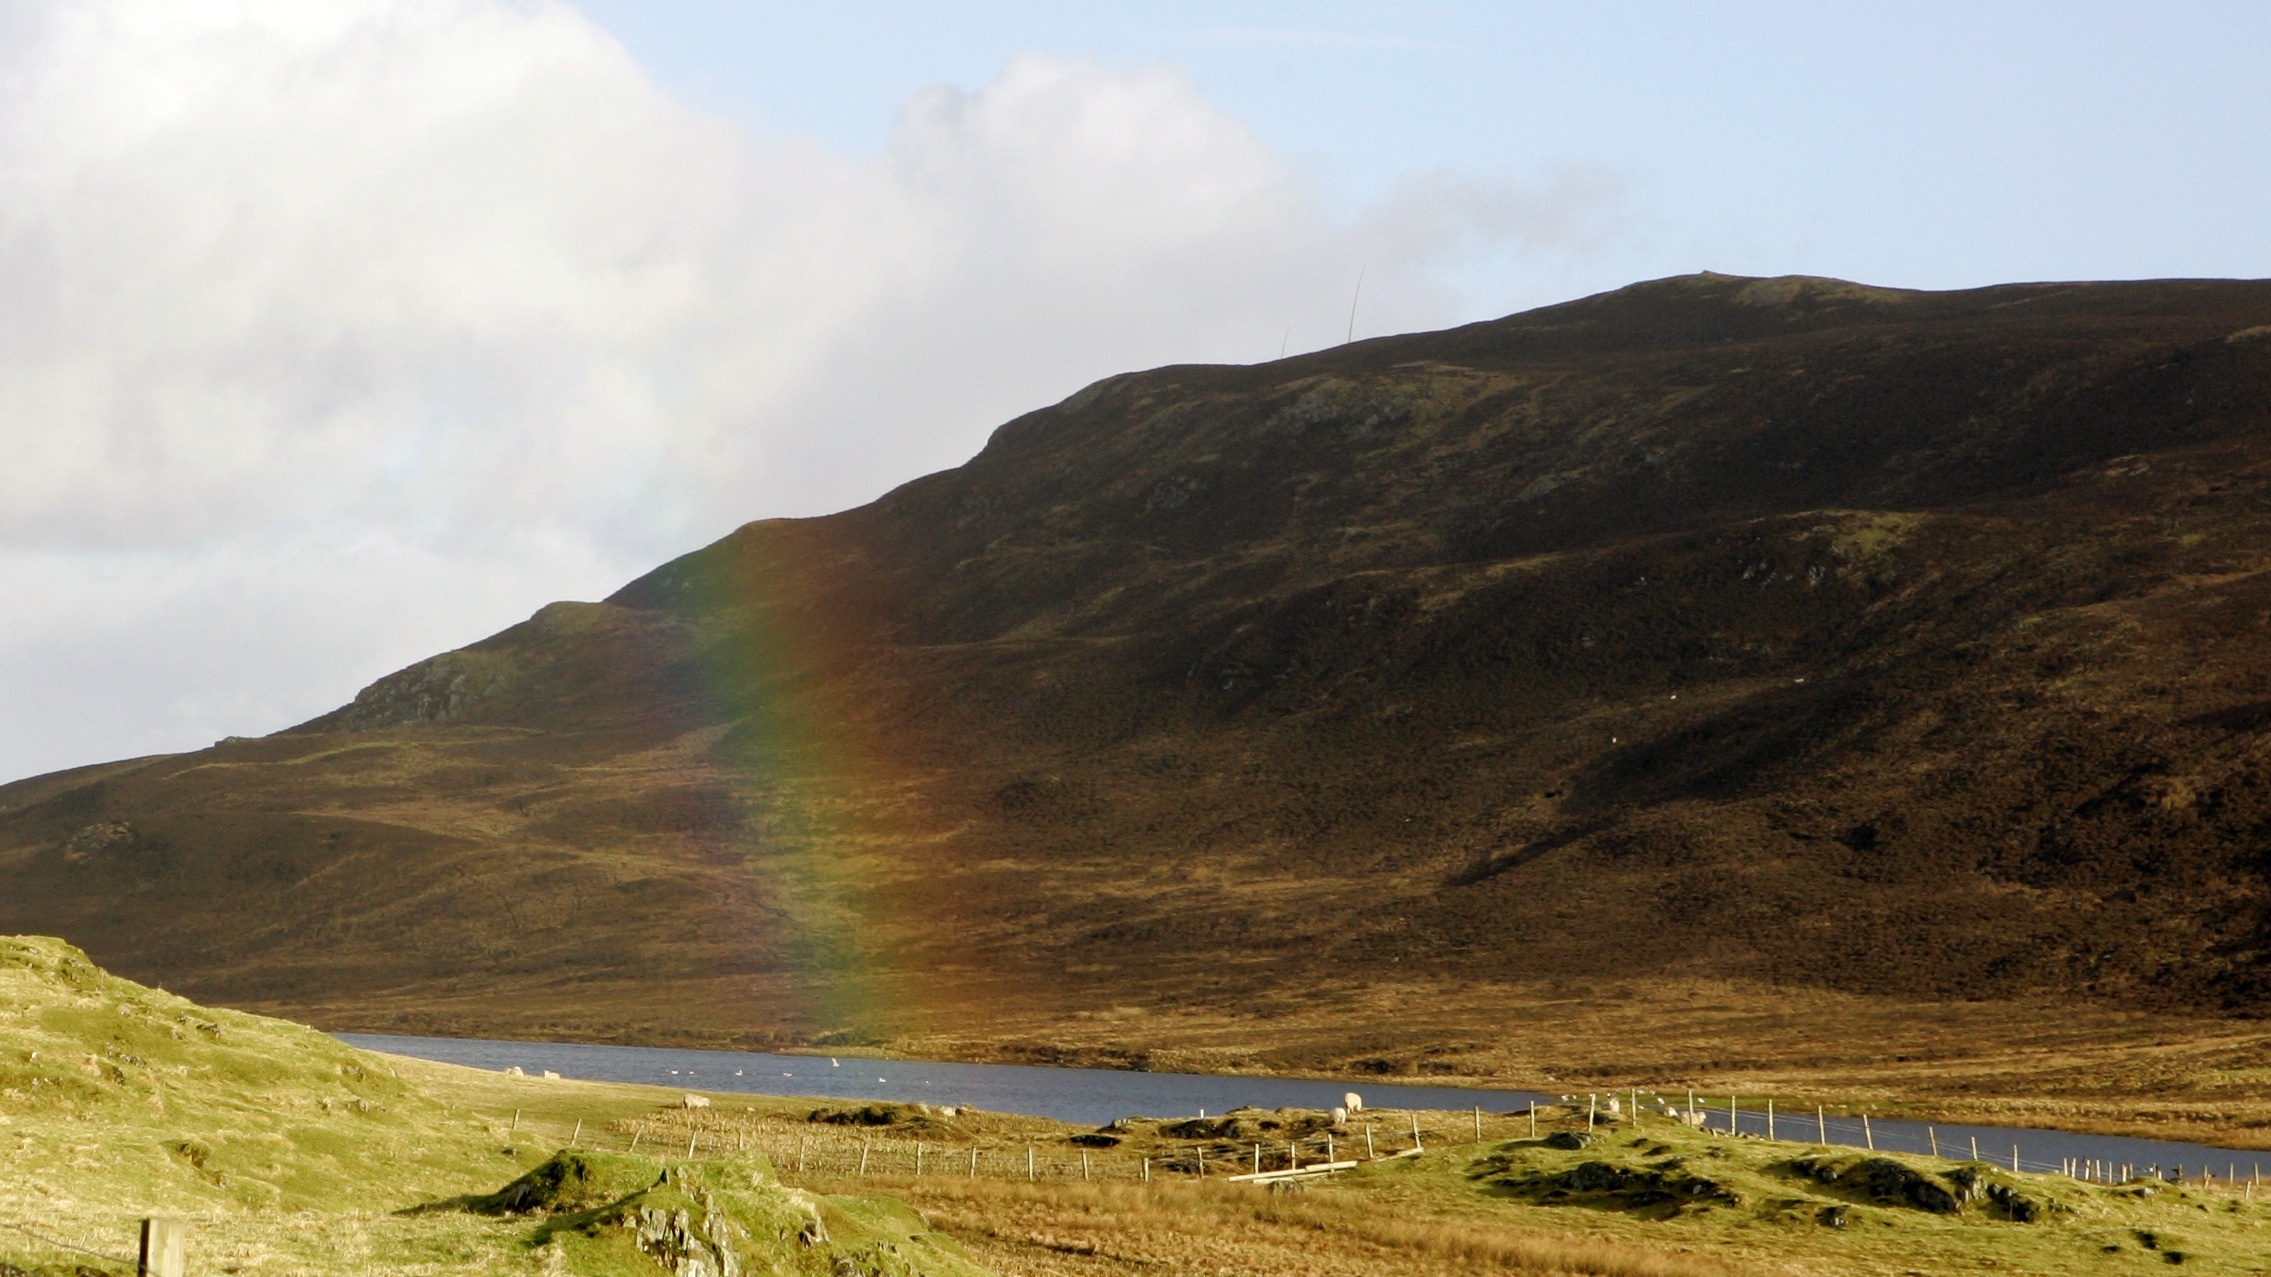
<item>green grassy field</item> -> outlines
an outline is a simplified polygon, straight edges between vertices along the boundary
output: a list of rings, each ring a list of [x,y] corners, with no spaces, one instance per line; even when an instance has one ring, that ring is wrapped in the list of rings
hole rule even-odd
[[[1533,1137],[1527,1119],[1461,1114],[1369,1115],[1337,1130],[1322,1113],[1241,1111],[1209,1119],[1128,1119],[1103,1132],[1017,1115],[716,1094],[703,1106],[660,1088],[508,1076],[366,1053],[291,1023],[207,1008],[106,975],[60,941],[0,937],[0,1277],[130,1273],[136,1221],[153,1214],[189,1219],[193,1274],[506,1273],[719,1277],[770,1271],[831,1276],[1125,1273],[1352,1274],[1556,1273],[1648,1277],[1760,1272],[1812,1274],[2266,1272],[2271,1207],[2220,1186],[2100,1185],[1950,1161],[1709,1135],[1656,1115],[1587,1131],[1583,1112],[1550,1112]],[[1416,1126],[1427,1147],[1290,1189],[1228,1180],[1262,1143],[1272,1165],[1285,1140],[1336,1135],[1341,1156],[1362,1156],[1369,1119],[1381,1154],[1405,1150]]]
[[[511,1081],[373,1056],[291,1023],[207,1008],[106,975],[61,941],[0,937],[0,1274],[130,1273],[138,1220],[157,1214],[191,1221],[191,1272],[236,1274],[418,1273],[731,1274],[742,1272],[961,1276],[981,1271],[905,1206],[881,1197],[814,1194],[781,1186],[762,1157],[683,1159],[558,1152],[553,1140],[530,1138],[547,1101],[574,1091],[576,1109],[601,1124],[658,1108],[655,1090],[523,1080],[524,1104],[479,1102],[514,1098]],[[468,1074],[462,1096],[446,1085],[451,1072]]]

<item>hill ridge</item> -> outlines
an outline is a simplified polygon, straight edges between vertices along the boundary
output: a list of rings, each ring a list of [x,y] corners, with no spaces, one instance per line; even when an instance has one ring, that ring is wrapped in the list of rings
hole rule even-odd
[[[2266,1008],[2271,760],[2250,708],[2271,701],[2257,618],[2271,613],[2271,395],[2271,284],[2241,281],[2033,284],[1929,294],[1810,279],[1682,276],[1440,333],[1381,338],[1257,366],[1177,366],[1115,376],[1003,425],[972,460],[831,517],[754,522],[591,603],[555,604],[507,631],[377,680],[350,704],[287,733],[40,789],[0,788],[0,859],[27,887],[13,908],[59,919],[108,961],[220,997],[375,1028],[742,1041],[883,1040],[952,1022],[986,1043],[1064,1032],[1084,1007],[1187,1005],[1220,1015],[1385,976],[1510,990],[1665,978],[1907,1001],[2028,998],[2211,1016]],[[192,907],[154,926],[156,902],[185,890]]]

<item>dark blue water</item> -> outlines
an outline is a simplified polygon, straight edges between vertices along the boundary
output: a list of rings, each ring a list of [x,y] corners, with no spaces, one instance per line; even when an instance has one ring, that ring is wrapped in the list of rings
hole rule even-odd
[[[612,1046],[342,1034],[338,1038],[363,1049],[494,1070],[516,1065],[532,1075],[548,1069],[570,1078],[679,1087],[704,1091],[954,1105],[1096,1125],[1124,1116],[1183,1117],[1241,1107],[1330,1109],[1350,1090],[1362,1094],[1367,1107],[1501,1112],[1554,1101],[1557,1097],[1525,1092],[1311,1080],[877,1059]]]
[[[1557,1104],[1563,1097],[1533,1092],[1317,1080],[775,1054],[580,1044],[342,1034],[339,1039],[364,1049],[492,1070],[516,1066],[535,1076],[548,1069],[569,1078],[647,1084],[712,1092],[960,1105],[1096,1125],[1124,1116],[1182,1117],[1241,1107],[1328,1109],[1355,1090],[1369,1109],[1520,1112],[1532,1103]],[[2144,1175],[2150,1167],[2246,1177],[2271,1161],[2271,1153],[2049,1129],[1933,1124],[1829,1112],[1819,1125],[1814,1110],[1777,1109],[1773,1134],[1780,1139],[1913,1153],[1930,1153],[1934,1137],[1942,1157],[1978,1157],[2009,1168],[2015,1147],[2022,1170],[2058,1171],[2071,1159],[2094,1159]],[[1764,1102],[1736,1100],[1732,1125],[1744,1134],[1767,1134]],[[1712,1129],[1730,1129],[1729,1099],[1695,1097]],[[1639,1093],[1643,1108],[1687,1107],[1688,1095],[1644,1090]]]

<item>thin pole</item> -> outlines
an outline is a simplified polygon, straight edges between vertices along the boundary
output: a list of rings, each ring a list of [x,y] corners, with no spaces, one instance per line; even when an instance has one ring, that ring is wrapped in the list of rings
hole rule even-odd
[[[1261,1163],[1262,1147],[1260,1143],[1256,1142],[1253,1147],[1252,1166],[1253,1174],[1261,1174]]]
[[[2012,1169],[2014,1173],[2020,1172],[2020,1159],[2018,1146],[2015,1143],[2012,1147]]]
[[[857,1175],[864,1177],[867,1173],[869,1153],[869,1145],[862,1143]]]
[[[809,1140],[805,1138],[800,1138],[799,1151],[797,1161],[797,1170],[800,1174],[805,1170],[806,1156],[806,1151]]]
[[[578,1117],[574,1131],[571,1136],[570,1145],[572,1147],[576,1145],[580,1139],[580,1131],[582,1119]]]
[[[917,1142],[915,1154],[915,1173],[918,1178],[923,1174],[923,1167],[925,1148],[922,1142]]]
[[[1531,1138],[1536,1139],[1537,1132],[1536,1104],[1534,1100],[1529,1103],[1529,1133]]]
[[[1473,1110],[1474,1129],[1476,1142],[1481,1143],[1483,1138],[1482,1125],[1479,1104]]]
[[[1970,1161],[1977,1162],[1981,1160],[1979,1155],[1976,1136],[1972,1136],[1969,1141],[1971,1154]]]
[[[1771,1141],[1775,1139],[1775,1126],[1774,1103],[1771,1098],[1766,1101],[1766,1130],[1767,1138]]]
[[[631,1152],[635,1153],[643,1133],[643,1127],[634,1127],[634,1137],[631,1147]],[[800,1170],[802,1169],[800,1160]]]
[[[686,1155],[690,1160],[694,1155],[699,1131],[690,1134],[688,1149]]]
[[[508,1134],[516,1132],[518,1123],[521,1118],[521,1109],[515,1109],[512,1120],[508,1130]]]
[[[1737,1097],[1730,1096],[1730,1122],[1729,1135],[1739,1134],[1739,1125],[1738,1121],[1739,1103]]]
[[[1592,1131],[1595,1126],[1595,1116],[1597,1105],[1597,1096],[1589,1094],[1588,1121],[1587,1131]]]
[[[1873,1132],[1871,1128],[1868,1115],[1864,1112],[1862,1119],[1866,1146],[1870,1151],[1874,1151]]]
[[[1089,1154],[1084,1150],[1081,1155],[1081,1161],[1083,1172],[1083,1180],[1086,1181],[1090,1179],[1090,1171]]]
[[[974,1145],[971,1151],[971,1159],[969,1175],[974,1179],[977,1175],[979,1151]]]
[[[1936,1137],[1936,1130],[1929,1125],[1927,1129],[1932,1158],[1938,1159],[1940,1155]]]
[[[1826,1146],[1828,1142],[1826,1134],[1826,1121],[1824,1107],[1817,1105],[1817,1125],[1820,1142]]]
[[[1366,1156],[1368,1161],[1374,1159],[1376,1155],[1374,1148],[1372,1123],[1367,1122],[1364,1128],[1367,1152]]]
[[[1028,1149],[1028,1178],[1030,1183],[1036,1178],[1035,1151],[1030,1143]]]
[[[1142,1174],[1143,1182],[1149,1183],[1151,1178],[1151,1159],[1147,1156],[1143,1158],[1142,1167]]]
[[[1352,301],[1348,324],[1347,336],[1343,343],[1346,344],[1353,341],[1353,326],[1365,273],[1368,268],[1368,262],[1360,271]]]
[[[1421,1136],[1420,1128],[1415,1113],[1411,1115],[1412,1136],[1415,1150],[1424,1151]]]

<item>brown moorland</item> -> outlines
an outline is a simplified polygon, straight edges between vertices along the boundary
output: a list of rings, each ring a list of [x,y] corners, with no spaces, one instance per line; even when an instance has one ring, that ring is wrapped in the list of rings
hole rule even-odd
[[[343,709],[282,734],[0,787],[0,929],[61,933],[116,971],[213,1001],[341,1029],[868,1048],[994,1058],[1484,1079],[1560,1088],[1643,1080],[2270,1141],[2271,986],[2271,283],[2026,284],[1946,294],[1709,275],[1671,279],[1451,331],[1382,339],[1253,367],[1173,367],[1113,378],[1004,426],[973,461],[827,519],[759,521],[594,603],[556,603],[518,627],[379,680]]]

